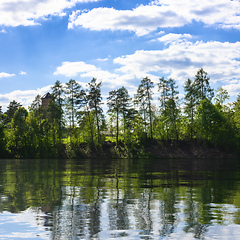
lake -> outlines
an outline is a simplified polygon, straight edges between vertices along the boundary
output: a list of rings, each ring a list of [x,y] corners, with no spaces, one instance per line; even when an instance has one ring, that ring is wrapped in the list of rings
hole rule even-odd
[[[108,160],[104,159],[86,160],[52,160],[0,160],[0,239],[99,239],[236,239],[240,239],[240,166],[239,161],[232,159],[125,159]]]

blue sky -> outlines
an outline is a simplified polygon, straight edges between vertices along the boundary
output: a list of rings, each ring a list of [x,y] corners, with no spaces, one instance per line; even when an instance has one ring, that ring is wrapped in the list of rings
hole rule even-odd
[[[119,0],[0,0],[0,104],[5,111],[10,101],[15,100],[22,103],[26,107],[31,104],[37,94],[42,95],[51,89],[56,80],[66,83],[70,79],[76,79],[83,87],[94,77],[103,82],[102,93],[105,98],[110,90],[125,86],[131,95],[135,93],[141,79],[147,76],[155,83],[163,76],[167,78],[171,77],[176,80],[181,94],[183,94],[182,87],[187,78],[193,79],[198,69],[202,68],[207,71],[213,88],[223,87],[228,90],[233,101],[240,92],[240,0],[157,0],[153,1]]]

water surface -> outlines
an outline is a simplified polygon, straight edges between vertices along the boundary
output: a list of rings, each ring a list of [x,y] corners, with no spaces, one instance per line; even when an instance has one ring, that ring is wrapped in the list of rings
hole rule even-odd
[[[165,160],[159,159],[146,160],[141,159],[99,160],[0,160],[0,239],[122,239],[240,239],[240,166],[237,160],[229,159],[201,159],[197,160],[169,159]]]

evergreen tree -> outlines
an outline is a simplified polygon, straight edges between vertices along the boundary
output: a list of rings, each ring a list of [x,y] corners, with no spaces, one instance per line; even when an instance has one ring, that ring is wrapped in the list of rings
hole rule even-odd
[[[206,72],[201,68],[201,70],[200,68],[195,76],[194,83],[194,91],[196,91],[197,101],[197,102],[199,105],[201,101],[205,99],[208,99],[210,102],[214,96],[214,92],[212,88],[210,86],[209,82],[210,78],[207,75],[209,74]]]
[[[188,128],[190,132],[190,136],[191,140],[193,138],[194,130],[194,123],[195,123],[194,119],[196,112],[196,104],[197,98],[193,83],[189,78],[185,83],[184,87],[185,95],[185,104],[184,111],[186,115],[187,119],[187,130]]]
[[[113,90],[109,92],[109,97],[107,99],[108,102],[107,103],[109,110],[107,111],[116,117],[116,143],[118,147],[119,126],[119,119],[120,105],[118,92],[117,90]]]
[[[101,105],[102,105],[102,101],[101,90],[102,82],[97,83],[97,79],[95,78],[93,78],[89,84],[88,82],[88,91],[87,100],[89,109],[94,112],[95,117],[96,121],[97,129],[98,141],[98,145],[100,142],[100,138],[101,134],[100,129],[100,121],[102,117],[102,113],[103,111]],[[89,114],[89,120],[91,123],[91,125],[94,124],[94,121],[91,121],[90,116]],[[92,125],[91,130],[93,127]]]
[[[240,93],[237,97],[236,101],[234,102],[233,109],[234,114],[233,116],[235,124],[238,129],[238,133],[240,137]]]
[[[16,111],[21,107],[23,106],[19,103],[18,103],[14,100],[10,102],[7,108],[7,110],[5,114],[6,116],[4,120],[4,124],[7,125],[5,124],[10,123]]]
[[[177,90],[176,81],[172,79],[166,80],[163,78],[161,78],[159,84],[158,83],[158,88],[160,92],[160,99],[159,97],[160,102],[160,106],[161,112],[167,133],[167,138],[168,138],[174,134],[176,138],[177,140],[179,136],[178,130],[178,126],[180,115],[180,111],[178,107],[178,96],[179,92]]]
[[[144,77],[146,78],[143,78],[137,90],[137,94],[135,96],[135,104],[139,107],[139,111],[142,115],[143,113],[143,120],[145,127],[146,134],[148,132],[147,129],[147,124],[149,127],[149,135],[151,139],[152,137],[152,127],[153,119],[152,104],[153,94],[152,89],[154,86],[153,87],[153,83],[148,77]]]
[[[7,147],[11,154],[13,156],[17,158],[26,156],[26,134],[27,130],[26,119],[28,113],[26,109],[22,107],[19,107],[15,112],[13,116],[10,124],[7,130],[7,134],[8,142]]]
[[[38,94],[35,98],[31,105],[30,106],[29,110],[34,112],[36,116],[37,115],[41,115],[39,114],[43,113],[42,108],[42,103],[41,96]]]
[[[221,87],[216,90],[217,93],[215,97],[215,103],[217,107],[218,107],[220,111],[222,111],[226,113],[230,111],[230,109],[225,103],[225,101],[229,99],[230,97],[227,90],[222,88],[223,87]]]
[[[119,131],[120,121],[122,118],[124,132],[125,130],[126,122],[128,114],[129,107],[130,105],[129,100],[130,102],[130,97],[126,88],[124,87],[122,87],[117,90],[114,90],[109,93],[108,101],[108,105],[109,109],[108,112],[112,114],[114,116],[115,114],[116,120],[116,141],[118,146],[119,135]]]
[[[5,143],[5,139],[4,141],[5,137],[4,135],[3,120],[4,116],[2,110],[2,106],[0,106],[0,158],[3,157],[4,157],[5,152],[6,148]]]
[[[62,108],[64,100],[63,96],[64,92],[64,91],[63,87],[60,81],[58,80],[57,80],[52,88],[52,94],[51,94],[58,106]]]
[[[74,129],[77,115],[77,111],[82,107],[82,104],[84,100],[84,95],[85,93],[83,89],[81,89],[81,87],[75,80],[71,79],[70,79],[68,83],[66,83],[66,87],[65,91],[66,97],[66,108],[68,112],[67,113],[69,116],[70,124],[70,128]]]
[[[63,99],[64,90],[62,85],[60,81],[58,80],[57,80],[52,88],[52,97],[50,103],[48,107],[48,111],[50,114],[51,121],[56,123],[58,127],[58,131],[59,141],[61,141],[63,133],[64,120],[63,119],[63,107],[64,97]]]
[[[3,120],[4,116],[2,110],[2,106],[0,106],[0,124],[2,125],[3,124]]]
[[[162,112],[166,110],[166,103],[169,98],[169,81],[165,79],[163,78],[165,77],[163,77],[159,79],[158,88],[158,90],[160,94],[159,100],[160,102],[160,108]]]

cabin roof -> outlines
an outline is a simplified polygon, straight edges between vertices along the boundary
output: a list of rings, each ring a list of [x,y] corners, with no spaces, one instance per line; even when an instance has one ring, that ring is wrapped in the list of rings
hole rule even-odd
[[[42,99],[47,99],[51,98],[51,95],[48,91],[46,94],[42,96]]]

